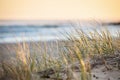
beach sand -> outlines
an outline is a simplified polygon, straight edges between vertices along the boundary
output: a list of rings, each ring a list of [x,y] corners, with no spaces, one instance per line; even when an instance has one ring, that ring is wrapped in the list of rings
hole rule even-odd
[[[118,69],[114,67],[113,66],[111,70],[107,70],[104,65],[98,65],[91,70],[92,78],[92,80],[120,80],[120,70],[118,70]],[[4,43],[0,44],[0,61],[6,61],[4,60],[10,61],[11,57],[15,57],[15,49],[17,46],[17,44],[13,43]],[[28,43],[31,54],[38,53],[42,53],[41,51],[42,48],[44,52],[44,50],[45,44],[43,43],[35,42],[37,43],[32,42],[30,43]],[[47,46],[48,46],[47,49],[52,48],[52,50],[49,50],[48,54],[49,53],[50,53],[55,56],[58,56],[54,54],[58,53],[57,52],[57,48],[58,50],[57,45],[59,44],[55,42],[48,42],[47,41]],[[53,79],[47,78],[49,79],[43,79],[39,77],[39,74],[35,75],[34,74],[33,78],[35,77],[36,79],[37,80],[55,80],[57,79]],[[80,80],[80,72],[73,72],[73,73],[77,78],[77,80]],[[37,48],[33,46],[36,46],[36,44],[39,44],[43,47],[40,49],[38,45]],[[64,78],[62,79],[60,80],[66,80],[65,74],[64,76],[63,74]],[[72,79],[70,80],[74,80],[76,79]],[[54,45],[53,47],[53,43],[54,43]],[[63,45],[62,42],[61,45]],[[48,45],[49,44],[49,47]]]

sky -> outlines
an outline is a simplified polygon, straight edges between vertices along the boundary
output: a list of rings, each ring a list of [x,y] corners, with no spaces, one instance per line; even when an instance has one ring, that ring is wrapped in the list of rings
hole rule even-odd
[[[101,20],[116,21],[120,20],[120,0],[0,0],[0,20],[65,20],[78,19],[83,20],[96,19]]]

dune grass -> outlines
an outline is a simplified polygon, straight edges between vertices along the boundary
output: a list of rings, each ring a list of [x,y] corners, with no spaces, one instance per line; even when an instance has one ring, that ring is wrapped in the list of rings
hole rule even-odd
[[[76,30],[78,37],[75,36],[71,34],[68,34],[67,36],[68,41],[58,41],[54,42],[57,44],[53,45],[55,44],[52,45],[48,47],[47,43],[45,41],[42,45],[39,43],[33,44],[35,49],[37,48],[42,51],[40,53],[36,53],[36,52],[31,54],[30,49],[28,44],[24,42],[21,44],[18,43],[18,45],[15,49],[16,53],[16,56],[14,60],[9,63],[10,62],[4,62],[6,61],[1,62],[0,67],[1,71],[0,80],[6,80],[3,78],[8,78],[8,80],[36,80],[33,76],[34,73],[49,69],[50,68],[52,68],[56,74],[55,76],[58,77],[55,79],[59,78],[59,72],[61,68],[62,67],[66,67],[67,71],[67,76],[66,80],[72,80],[70,79],[74,78],[74,80],[91,80],[91,71],[90,60],[96,57],[97,56],[103,60],[104,64],[107,69],[109,69],[109,67],[106,62],[104,57],[106,56],[113,55],[119,52],[120,48],[120,33],[118,33],[118,35],[116,38],[112,37],[111,33],[107,30],[101,30],[100,32],[94,31],[95,32],[90,32],[90,34],[89,36],[85,34],[82,30]],[[73,70],[69,65],[76,63],[74,62],[78,62],[80,71],[80,78],[76,78],[76,77]],[[49,50],[53,51],[55,46],[56,48],[55,47],[57,54],[60,57],[55,57],[49,53]],[[52,46],[54,45],[54,47]],[[40,80],[39,78],[38,80]]]

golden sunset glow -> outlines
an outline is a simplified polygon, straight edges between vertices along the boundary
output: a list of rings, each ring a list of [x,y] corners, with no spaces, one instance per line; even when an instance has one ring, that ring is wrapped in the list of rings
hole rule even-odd
[[[40,19],[38,20],[46,19],[50,20],[55,19],[88,19],[94,18],[92,19],[110,20],[120,20],[120,0],[0,0],[0,20],[12,20],[16,19],[18,20],[31,19],[29,20]]]

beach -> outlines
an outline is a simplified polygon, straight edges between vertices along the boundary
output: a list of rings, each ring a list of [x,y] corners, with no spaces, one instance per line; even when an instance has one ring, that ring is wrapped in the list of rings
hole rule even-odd
[[[66,25],[58,26],[53,26],[53,25],[48,28],[48,25],[44,25],[43,27],[37,26],[31,26],[21,25],[16,27],[15,25],[9,26],[0,27],[1,28],[0,41],[0,70],[1,74],[0,76],[0,80],[15,80],[18,78],[21,80],[31,80],[43,80],[95,80],[119,80],[120,72],[119,68],[120,62],[119,63],[120,55],[120,37],[118,29],[119,30],[120,29],[118,25],[116,26],[107,25],[107,27],[101,27],[99,26],[95,27],[91,26],[87,27],[84,26],[80,27],[74,27],[69,25],[69,26],[65,24]],[[24,32],[24,37],[23,35]]]
[[[27,44],[29,46],[30,54],[33,55],[37,53],[37,55],[40,59],[40,55],[41,57],[43,53],[44,54],[45,49],[47,49],[47,53],[45,54],[49,54],[52,57],[54,57],[58,59],[59,59],[60,46],[60,44],[62,48],[64,46],[68,46],[72,45],[72,43],[67,41],[50,41],[52,42],[48,41],[50,42],[28,42],[24,44]],[[112,62],[108,62],[111,63],[111,64],[107,64],[112,68],[109,70],[107,70],[107,69],[104,64],[105,63],[101,63],[102,61],[100,63],[99,62],[100,60],[95,61],[98,62],[96,65],[96,63],[94,64],[92,59],[91,61],[91,65],[94,65],[96,66],[92,66],[91,73],[92,80],[120,80],[120,71],[117,67],[118,64],[114,60],[113,65]],[[16,56],[16,50],[18,46],[19,48],[19,44],[17,43],[3,43],[1,44],[0,45],[0,55],[1,53],[0,58],[1,62],[11,62]],[[81,72],[79,70],[79,66],[80,64],[75,62],[75,64],[71,65],[75,67],[73,71],[72,72],[72,76],[74,76],[70,79],[68,80],[80,80],[80,74]],[[55,80],[57,79],[54,74],[55,73],[51,74],[47,74],[51,77],[48,78],[44,77],[45,78],[41,78],[40,75],[44,75],[45,73],[42,74],[33,73],[33,80],[35,79],[38,80]],[[64,69],[63,72],[58,72],[61,76],[60,80],[67,80],[67,73],[64,72],[64,70],[68,70],[67,69],[63,64],[64,67],[61,70],[64,68]],[[51,72],[51,69],[49,72],[47,71],[49,69],[43,70],[48,72],[48,73]],[[20,43],[21,46],[24,43]],[[46,46],[47,44],[47,48]],[[114,56],[113,58],[115,58]],[[115,62],[116,64],[114,64]],[[111,59],[112,61],[112,58]],[[54,68],[54,65],[53,66]]]

